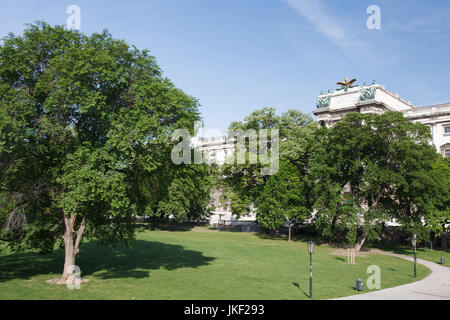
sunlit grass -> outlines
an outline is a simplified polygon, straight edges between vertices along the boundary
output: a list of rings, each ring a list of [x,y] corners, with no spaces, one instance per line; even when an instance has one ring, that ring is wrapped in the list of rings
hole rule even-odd
[[[70,290],[65,286],[52,285],[44,282],[61,274],[63,263],[63,252],[61,248],[48,256],[30,252],[0,257],[0,299],[193,299],[256,299],[308,299],[309,289],[309,257],[305,242],[297,241],[289,243],[284,240],[265,238],[255,234],[211,231],[205,227],[186,231],[146,231],[138,234],[132,248],[119,247],[114,249],[102,247],[95,242],[83,243],[77,262],[82,272],[83,279],[89,279],[88,283],[81,283],[81,290]],[[315,299],[324,299],[355,294],[355,283],[357,278],[362,278],[365,283],[364,292],[369,292],[366,283],[368,277],[367,268],[371,265],[378,265],[381,269],[381,281],[382,289],[413,282],[413,263],[401,259],[375,254],[368,254],[364,257],[357,257],[357,265],[347,265],[347,257],[331,254],[336,250],[325,245],[316,245],[313,257],[313,293]],[[430,269],[418,265],[418,281],[428,275]]]
[[[436,248],[432,249],[425,247],[421,246],[417,248],[417,258],[423,259],[428,261],[437,263],[441,265],[440,260],[441,262],[441,257],[445,257],[445,264],[442,265],[450,268],[450,249],[445,250],[440,248]],[[390,251],[395,253],[407,255],[413,257],[414,255],[414,249],[410,246],[394,244],[374,244],[370,247],[378,248],[386,251]]]

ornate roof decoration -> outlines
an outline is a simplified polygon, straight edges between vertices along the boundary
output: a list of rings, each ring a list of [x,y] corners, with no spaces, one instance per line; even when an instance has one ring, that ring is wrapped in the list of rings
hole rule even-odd
[[[344,81],[345,82],[337,82],[337,85],[340,85],[341,87],[337,89],[340,90],[348,90],[350,88],[355,87],[354,83],[356,82],[356,79],[353,79],[349,81],[349,78],[345,78]]]
[[[331,97],[329,96],[325,97],[319,98],[317,100],[317,109],[326,109],[330,107]]]
[[[362,88],[360,94],[360,100],[364,102],[369,101],[371,101],[375,99],[376,92],[377,88],[375,87],[371,88]]]

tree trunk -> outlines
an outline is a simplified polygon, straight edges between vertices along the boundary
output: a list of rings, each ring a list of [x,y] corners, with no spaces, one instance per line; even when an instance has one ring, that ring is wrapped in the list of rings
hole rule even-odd
[[[447,248],[447,233],[443,232],[442,234],[441,232],[441,247],[445,249]]]
[[[367,238],[368,234],[364,233],[362,233],[360,237],[358,237],[357,241],[354,247],[356,255],[357,254],[358,254],[364,243]]]
[[[74,239],[75,232],[74,229],[76,217],[75,215],[68,215],[64,214],[65,232],[63,236],[65,248],[65,259],[63,273],[61,278],[62,282],[68,280],[70,276],[74,274],[75,270],[74,268],[75,262],[76,257],[79,252],[79,247],[81,240],[86,224],[86,218],[84,217],[81,224],[79,229],[76,235],[76,239]]]
[[[291,222],[292,221],[288,220],[288,242],[291,242]]]
[[[63,273],[62,278],[62,280],[66,280],[73,274],[74,270],[72,266],[76,265],[75,264],[75,257],[76,257],[73,239],[73,233],[66,230],[66,232],[64,236],[65,252],[65,260]]]

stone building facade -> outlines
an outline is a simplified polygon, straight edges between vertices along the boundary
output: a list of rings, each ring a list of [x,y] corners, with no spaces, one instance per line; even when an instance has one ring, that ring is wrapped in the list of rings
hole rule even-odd
[[[403,100],[399,95],[389,91],[383,86],[377,84],[373,84],[368,86],[356,86],[349,88],[339,89],[331,93],[325,94],[321,94],[317,99],[317,108],[313,113],[320,124],[330,126],[343,118],[348,112],[354,112],[380,114],[389,111],[395,111],[402,112],[405,117],[414,122],[419,122],[429,126],[432,134],[434,144],[438,153],[440,153],[445,157],[450,157],[450,103],[421,107],[415,107],[411,102]]]

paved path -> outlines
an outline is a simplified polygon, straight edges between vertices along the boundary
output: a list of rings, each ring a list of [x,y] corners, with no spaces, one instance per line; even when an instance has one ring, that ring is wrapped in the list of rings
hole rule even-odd
[[[439,265],[435,263],[420,259],[417,259],[417,262],[429,268],[432,272],[429,276],[422,280],[412,283],[392,288],[379,290],[368,293],[335,299],[336,300],[450,300],[450,268]],[[377,250],[370,250],[373,252],[381,254],[388,255],[412,261],[414,261],[413,257]]]

